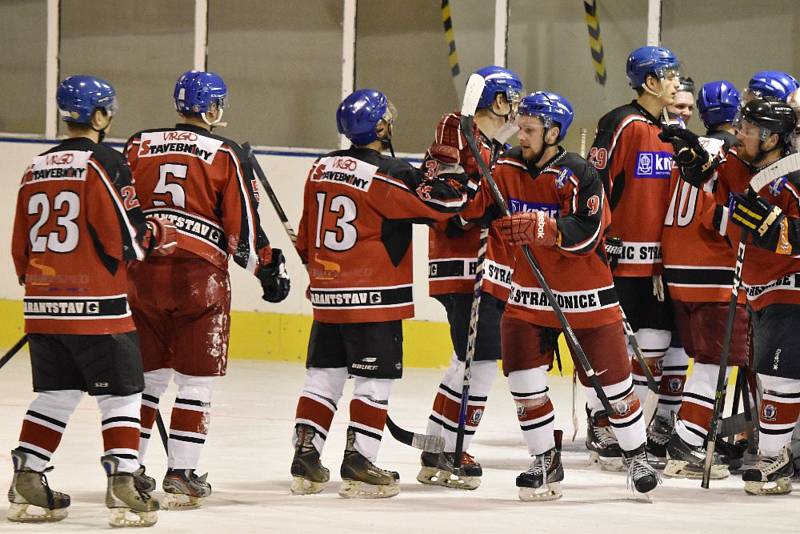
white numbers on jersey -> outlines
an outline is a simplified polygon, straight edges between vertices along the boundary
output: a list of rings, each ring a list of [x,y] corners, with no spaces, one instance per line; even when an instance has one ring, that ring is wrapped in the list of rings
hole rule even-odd
[[[46,193],[37,193],[31,196],[28,203],[27,215],[39,215],[37,222],[30,228],[29,235],[32,252],[43,252],[47,249],[59,253],[69,253],[77,247],[79,239],[79,228],[74,221],[80,213],[80,197],[72,191],[60,191],[53,200],[53,211],[57,214],[56,223],[59,227],[46,235],[39,235],[40,230],[50,217],[51,207],[50,200]],[[66,204],[66,213],[61,214],[57,212],[64,209]]]
[[[175,207],[185,208],[185,191],[182,185],[179,183],[168,181],[170,175],[181,180],[185,180],[187,175],[188,166],[183,164],[166,163],[159,166],[159,180],[153,191],[154,194],[166,194],[170,195],[170,203]],[[168,202],[153,199],[153,206],[166,206]]]
[[[336,251],[346,251],[353,247],[358,239],[357,228],[351,224],[357,217],[357,208],[355,202],[345,195],[339,195],[332,198],[328,210],[337,215],[336,224],[336,229],[322,231],[323,221],[326,210],[326,203],[327,193],[323,192],[316,193],[318,207],[317,212],[317,225],[315,245],[319,249],[323,243],[326,248]]]
[[[677,227],[684,227],[689,225],[692,221],[694,217],[696,209],[699,189],[686,182],[681,181],[681,186],[675,188],[665,220],[665,226],[672,226],[677,223]]]

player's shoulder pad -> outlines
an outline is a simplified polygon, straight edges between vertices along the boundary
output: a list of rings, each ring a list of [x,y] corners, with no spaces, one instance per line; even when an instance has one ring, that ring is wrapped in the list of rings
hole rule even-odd
[[[103,143],[93,145],[92,156],[108,173],[112,179],[122,171],[129,173],[127,161],[125,157],[122,153],[108,145]]]
[[[638,108],[632,102],[613,109],[602,116],[598,123],[598,130],[615,131],[618,126],[630,118],[638,118],[647,119]]]
[[[560,189],[567,185],[567,184],[573,176],[580,185],[587,184],[599,179],[596,169],[583,158],[577,154],[572,152],[565,152],[561,158],[553,165],[548,168],[547,171],[556,175],[555,180],[556,187]]]
[[[500,155],[495,163],[497,166],[506,165],[518,166],[522,165],[524,168],[526,165],[522,155],[522,151],[521,147],[517,146],[506,150]]]

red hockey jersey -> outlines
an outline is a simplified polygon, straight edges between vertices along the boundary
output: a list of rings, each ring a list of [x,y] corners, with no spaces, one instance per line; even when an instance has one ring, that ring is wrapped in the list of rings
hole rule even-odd
[[[84,138],[70,138],[35,158],[23,176],[18,194],[12,241],[12,252],[17,276],[25,282],[24,312],[26,333],[98,335],[133,331],[134,326],[128,302],[126,260],[143,260],[144,253],[137,239],[144,234],[145,224],[123,155],[107,146]]]
[[[540,170],[523,159],[519,148],[514,148],[498,158],[493,175],[512,212],[543,210],[556,218],[562,244],[550,248],[530,247],[546,280],[555,294],[564,313],[574,328],[586,328],[610,324],[621,319],[616,291],[602,244],[604,232],[610,216],[602,184],[594,168],[577,155],[559,149],[558,155]],[[560,324],[528,264],[520,247],[514,247],[514,267],[510,294],[505,311],[506,315],[546,327],[560,328]],[[480,192],[464,213],[465,217],[474,218],[482,216],[493,202],[487,184],[482,184]]]
[[[595,141],[590,151],[588,160],[598,171],[607,193],[612,215],[612,221],[608,233],[623,240],[623,253],[614,272],[614,276],[629,277],[643,277],[661,273],[662,254],[661,249],[661,236],[669,199],[669,181],[672,164],[673,147],[657,138],[660,131],[659,121],[634,101],[611,111],[601,118],[598,124]]]
[[[176,225],[178,232],[178,249],[194,254],[223,269],[227,269],[229,254],[242,267],[254,273],[258,267],[258,251],[269,244],[261,227],[257,210],[256,186],[252,168],[244,152],[235,142],[190,124],[179,124],[174,128],[147,130],[137,133],[128,140],[125,151],[145,214],[167,218]]]
[[[427,223],[446,220],[463,208],[467,200],[467,193],[461,184],[436,178],[428,179],[422,171],[401,160],[384,156],[370,148],[353,148],[333,152],[316,160],[309,173],[305,186],[303,212],[298,231],[297,249],[307,267],[310,280],[310,297],[315,320],[328,323],[383,322],[413,317],[414,312],[412,292],[413,264],[411,245],[412,222]]]

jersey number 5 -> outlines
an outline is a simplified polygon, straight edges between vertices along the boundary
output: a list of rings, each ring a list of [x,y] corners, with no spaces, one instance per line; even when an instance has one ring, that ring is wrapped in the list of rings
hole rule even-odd
[[[57,216],[56,220],[57,228],[45,235],[39,235],[40,230],[50,217],[51,207],[50,199],[46,193],[37,193],[32,195],[28,202],[27,215],[39,215],[39,219],[30,227],[29,235],[32,252],[43,252],[47,249],[57,253],[69,253],[77,247],[79,239],[79,228],[74,221],[80,213],[80,197],[73,191],[61,191],[53,199],[52,208]]]
[[[167,180],[171,176],[181,180],[185,180],[187,175],[188,166],[181,164],[166,163],[159,166],[159,180],[153,191],[154,194],[168,194],[170,197],[170,204],[177,207],[185,208],[185,191],[182,184]],[[169,204],[162,200],[157,200],[153,199],[153,206],[166,206]]]
[[[352,199],[344,195],[334,196],[330,201],[330,206],[325,206],[328,194],[324,192],[317,192],[317,218],[315,246],[319,248],[323,245],[330,250],[339,251],[346,251],[354,246],[358,238],[357,228],[351,223],[357,218],[357,206]],[[335,229],[323,230],[323,222],[327,210],[337,215]]]

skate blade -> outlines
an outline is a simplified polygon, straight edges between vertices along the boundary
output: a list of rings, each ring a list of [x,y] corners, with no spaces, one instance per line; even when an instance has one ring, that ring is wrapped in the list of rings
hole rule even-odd
[[[303,495],[320,493],[326,484],[323,482],[315,482],[299,476],[294,476],[292,481],[291,492],[294,495]]]
[[[56,522],[63,520],[68,516],[68,508],[63,508],[51,510],[27,503],[20,504],[16,503],[11,503],[7,512],[7,519],[10,521],[24,523],[33,523]],[[30,512],[36,511],[36,514]]]
[[[389,498],[395,496],[400,492],[400,488],[398,484],[382,485],[372,485],[359,481],[344,479],[339,490],[339,495],[344,498],[357,498],[366,499]]]
[[[792,486],[791,479],[787,477],[783,477],[771,482],[749,481],[745,481],[745,492],[752,495],[774,495],[789,494],[792,490]]]
[[[171,493],[165,493],[164,497],[160,501],[162,508],[169,510],[186,510],[199,508],[202,504],[204,497],[198,497],[185,494]]]
[[[518,496],[521,501],[529,502],[546,501],[550,501],[560,499],[563,495],[559,482],[553,482],[538,488],[520,487]]]
[[[680,479],[682,478],[695,480],[703,478],[703,472],[702,468],[692,468],[687,461],[675,460],[670,459],[664,468],[663,473],[665,477]],[[713,463],[710,474],[710,479],[717,480],[728,478],[730,476],[730,472],[727,466]]]
[[[431,485],[436,485],[453,489],[472,490],[477,489],[480,485],[481,481],[481,477],[476,477],[460,476],[447,471],[431,467],[422,467],[417,476],[417,480],[421,483]]]
[[[133,510],[129,508],[111,508],[109,511],[109,525],[114,528],[137,527],[149,527],[155,525],[158,519],[157,511],[143,512]]]
[[[591,463],[597,463],[602,471],[617,472],[625,471],[626,469],[622,458],[603,458],[596,452],[592,451],[590,454],[590,459]]]

